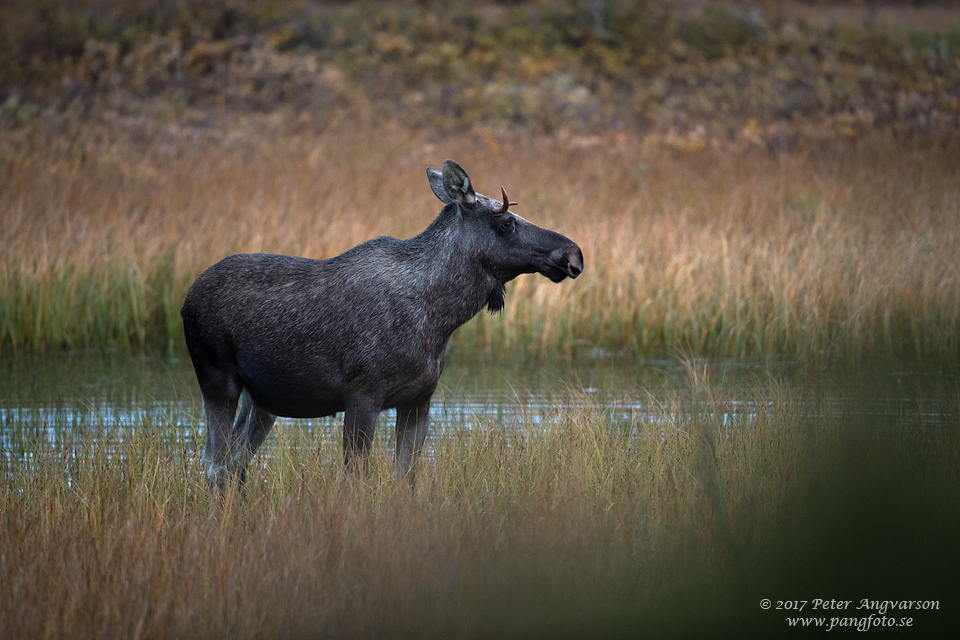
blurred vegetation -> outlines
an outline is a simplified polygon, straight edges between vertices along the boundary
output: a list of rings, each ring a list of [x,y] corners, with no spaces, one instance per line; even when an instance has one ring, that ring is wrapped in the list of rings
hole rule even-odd
[[[906,3],[832,3],[585,0],[357,3],[253,0],[34,0],[7,0],[0,13],[0,351],[183,345],[178,311],[189,283],[206,267],[232,252],[265,251],[326,258],[379,234],[408,237],[422,230],[437,203],[423,182],[423,166],[458,157],[487,192],[515,183],[525,215],[578,241],[588,261],[584,280],[559,289],[538,278],[518,278],[502,316],[481,316],[458,332],[450,346],[467,352],[539,355],[590,352],[656,356],[679,353],[741,359],[796,358],[819,363],[881,357],[956,365],[960,343],[960,272],[955,261],[960,200],[960,3],[924,3],[921,20]]]
[[[918,638],[953,637],[956,631],[960,521],[960,434],[955,380],[944,380],[944,394],[911,395],[899,381],[881,406],[856,396],[837,403],[835,390],[823,397],[769,380],[765,387],[729,393],[709,369],[690,366],[679,388],[654,386],[623,414],[591,394],[563,391],[561,405],[539,405],[521,416],[483,414],[454,418],[431,443],[433,454],[418,467],[414,491],[394,481],[387,429],[379,434],[368,477],[342,482],[339,430],[279,424],[252,469],[244,501],[231,492],[222,509],[211,505],[202,479],[202,432],[183,430],[200,422],[199,410],[164,403],[118,433],[105,424],[99,396],[77,412],[11,411],[14,440],[0,456],[0,584],[0,638],[627,638],[782,637],[789,617],[867,616],[877,611],[842,614],[760,609],[761,598],[832,598],[852,600],[888,598],[933,601],[937,610],[886,611],[887,618],[909,618]]]
[[[265,0],[7,0],[0,9],[0,124],[8,127],[42,113],[97,113],[105,109],[132,115],[178,116],[184,109],[224,107],[250,112],[287,108],[371,115],[411,127],[443,131],[474,124],[551,133],[561,129],[585,132],[627,130],[669,147],[695,150],[709,146],[764,145],[776,151],[802,140],[860,136],[880,128],[904,137],[920,133],[955,134],[960,124],[960,17],[936,30],[857,24],[814,26],[772,10],[783,3],[677,3],[664,0],[575,0],[355,3]]]

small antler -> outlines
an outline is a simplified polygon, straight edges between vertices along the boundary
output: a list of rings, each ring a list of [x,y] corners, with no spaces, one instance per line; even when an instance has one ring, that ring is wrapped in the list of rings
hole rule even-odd
[[[498,208],[493,210],[493,215],[498,216],[503,214],[508,211],[509,206],[518,205],[518,202],[512,202],[508,200],[508,197],[503,186],[501,186],[502,198],[503,201],[501,206]]]

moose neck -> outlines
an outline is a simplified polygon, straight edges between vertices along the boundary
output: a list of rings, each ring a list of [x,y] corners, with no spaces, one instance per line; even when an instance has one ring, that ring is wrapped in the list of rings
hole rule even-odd
[[[405,242],[410,249],[409,258],[415,270],[414,287],[423,303],[427,322],[444,336],[444,344],[451,333],[489,305],[493,311],[502,308],[504,283],[488,271],[468,233],[464,232],[456,205],[448,205],[425,231]]]

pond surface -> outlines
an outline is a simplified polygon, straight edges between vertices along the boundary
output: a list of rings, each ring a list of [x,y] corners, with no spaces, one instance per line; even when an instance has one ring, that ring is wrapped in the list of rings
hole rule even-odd
[[[641,421],[669,427],[671,412],[706,412],[724,424],[749,425],[759,406],[786,397],[808,399],[811,412],[827,412],[836,417],[868,417],[875,423],[898,428],[929,429],[933,438],[939,429],[956,428],[960,380],[955,373],[887,367],[858,371],[808,371],[789,365],[764,366],[723,362],[634,361],[600,354],[567,361],[504,367],[490,362],[465,362],[452,353],[433,402],[428,450],[433,440],[460,429],[492,428],[547,429],[569,419],[570,413],[595,415],[613,425]],[[159,358],[133,354],[72,353],[41,356],[10,356],[0,359],[0,449],[9,460],[24,456],[38,440],[55,443],[81,437],[110,442],[143,428],[156,429],[170,446],[185,447],[195,455],[203,448],[203,405],[188,356]],[[340,446],[340,416],[308,420],[278,419],[278,428],[300,428],[326,446]],[[392,447],[393,411],[385,411],[378,422],[377,447]],[[275,437],[271,435],[266,444],[267,456]]]

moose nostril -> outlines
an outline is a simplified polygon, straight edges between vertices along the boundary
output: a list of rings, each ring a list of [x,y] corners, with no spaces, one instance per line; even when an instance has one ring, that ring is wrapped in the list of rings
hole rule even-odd
[[[575,278],[581,274],[583,270],[583,265],[582,260],[568,260],[567,268],[569,273],[570,277]]]

